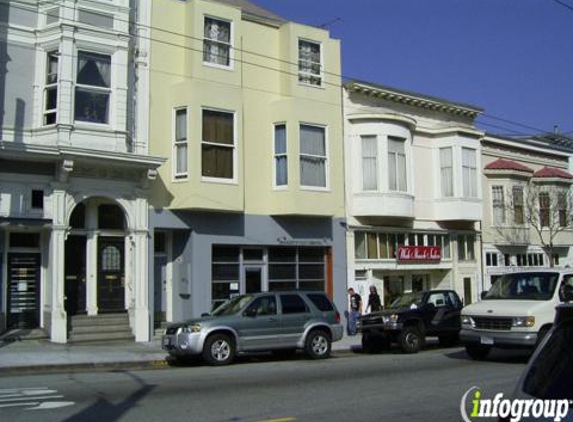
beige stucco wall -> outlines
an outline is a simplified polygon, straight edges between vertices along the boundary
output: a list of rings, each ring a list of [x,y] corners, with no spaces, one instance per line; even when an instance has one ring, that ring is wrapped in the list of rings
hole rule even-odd
[[[344,216],[342,145],[342,121],[340,83],[340,43],[330,38],[327,31],[287,22],[279,27],[242,18],[240,10],[217,3],[200,0],[190,2],[154,1],[152,28],[167,28],[171,33],[154,30],[151,51],[150,153],[170,158],[162,168],[154,187],[153,206],[174,209],[199,209],[257,214],[286,214]],[[203,106],[235,112],[236,180],[217,182],[201,180],[201,115]],[[299,143],[299,126],[302,122],[326,127],[328,158],[328,185],[326,189],[305,190],[300,188]],[[233,58],[231,69],[222,69],[205,65],[202,58],[203,19],[205,15],[232,21]],[[298,83],[298,41],[299,37],[321,43],[325,68],[322,87],[309,87]],[[172,181],[173,110],[177,107],[188,107],[188,180]],[[286,123],[289,184],[287,188],[273,189],[274,172],[273,137],[275,123]]]

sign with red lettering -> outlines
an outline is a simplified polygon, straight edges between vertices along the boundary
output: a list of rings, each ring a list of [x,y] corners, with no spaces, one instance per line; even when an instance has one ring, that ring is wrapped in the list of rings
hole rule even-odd
[[[437,246],[399,246],[397,258],[399,262],[439,262],[441,259],[441,247]]]

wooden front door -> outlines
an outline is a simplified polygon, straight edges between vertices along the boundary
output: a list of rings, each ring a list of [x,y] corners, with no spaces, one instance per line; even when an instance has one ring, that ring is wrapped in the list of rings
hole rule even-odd
[[[125,267],[124,238],[101,237],[98,243],[98,283],[97,287],[98,299],[98,308],[99,312],[115,312],[125,310]]]

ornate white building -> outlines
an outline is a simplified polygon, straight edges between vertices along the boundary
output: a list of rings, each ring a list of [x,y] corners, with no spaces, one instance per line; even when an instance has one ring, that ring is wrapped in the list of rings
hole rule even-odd
[[[0,330],[44,328],[52,341],[61,343],[82,338],[82,324],[129,327],[105,333],[106,338],[134,337],[139,341],[149,340],[151,334],[148,277],[149,272],[148,189],[164,159],[148,156],[148,70],[147,65],[149,9],[151,3],[126,0],[77,2],[68,0],[44,1],[23,0],[2,5],[0,92],[0,226]],[[102,314],[118,315],[116,319]]]

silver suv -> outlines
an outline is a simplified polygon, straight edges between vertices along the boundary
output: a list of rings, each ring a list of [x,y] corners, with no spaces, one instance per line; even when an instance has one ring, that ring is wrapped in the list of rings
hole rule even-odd
[[[170,325],[162,338],[162,347],[175,359],[201,354],[210,365],[222,365],[231,363],[237,353],[268,351],[287,353],[300,349],[304,350],[310,359],[324,359],[330,356],[332,342],[342,339],[343,328],[340,322],[340,315],[335,306],[323,292],[284,291],[260,293],[237,296],[217,308],[211,315]]]

